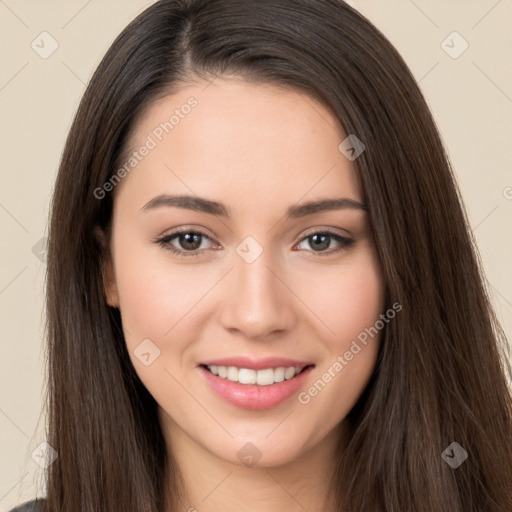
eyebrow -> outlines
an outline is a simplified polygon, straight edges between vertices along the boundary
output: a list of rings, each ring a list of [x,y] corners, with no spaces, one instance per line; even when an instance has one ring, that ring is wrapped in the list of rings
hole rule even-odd
[[[223,204],[219,202],[196,196],[186,195],[171,195],[163,194],[155,197],[143,206],[140,210],[148,211],[163,207],[174,207],[186,209],[224,218],[231,218],[231,210]],[[289,207],[286,214],[287,217],[293,219],[300,218],[320,212],[327,211],[344,209],[359,210],[368,210],[367,205],[353,199],[347,198],[334,198],[308,202],[300,205]]]

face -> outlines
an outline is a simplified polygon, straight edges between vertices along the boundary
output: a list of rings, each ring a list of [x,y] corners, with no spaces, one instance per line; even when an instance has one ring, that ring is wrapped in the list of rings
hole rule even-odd
[[[360,396],[375,366],[380,334],[367,335],[383,312],[383,285],[360,181],[354,165],[337,147],[347,136],[331,112],[310,97],[290,90],[225,77],[208,84],[199,82],[153,103],[134,128],[122,181],[114,187],[114,204],[110,261],[106,267],[108,304],[120,308],[127,347],[136,372],[157,402],[167,439],[180,438],[195,449],[238,465],[251,460],[263,468],[293,462],[320,443],[333,442],[345,417]],[[307,203],[338,199],[337,208],[305,207]]]

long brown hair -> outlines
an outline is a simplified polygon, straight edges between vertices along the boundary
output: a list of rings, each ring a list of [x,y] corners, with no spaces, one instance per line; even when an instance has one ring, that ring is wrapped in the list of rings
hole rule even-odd
[[[94,234],[97,227],[109,232],[112,209],[112,193],[99,200],[93,191],[104,185],[115,172],[136,119],[153,100],[171,92],[188,79],[233,74],[252,81],[290,87],[319,99],[335,114],[346,134],[355,134],[367,147],[355,162],[361,178],[384,276],[388,306],[398,301],[403,309],[385,328],[375,370],[362,396],[347,417],[354,431],[346,450],[339,450],[339,465],[331,481],[339,512],[394,511],[510,512],[512,508],[512,398],[506,379],[512,375],[509,361],[501,352],[507,342],[491,308],[476,248],[450,165],[429,109],[408,67],[389,41],[363,16],[340,0],[159,0],[138,16],[114,41],[87,87],[69,134],[58,173],[51,210],[47,274],[48,392],[48,442],[60,455],[47,471],[47,497],[41,512],[163,511],[179,492],[179,471],[166,447],[157,417],[157,404],[137,376],[126,350],[119,311],[106,305],[102,276],[102,248]],[[441,455],[455,441],[468,453],[468,459],[455,470]]]

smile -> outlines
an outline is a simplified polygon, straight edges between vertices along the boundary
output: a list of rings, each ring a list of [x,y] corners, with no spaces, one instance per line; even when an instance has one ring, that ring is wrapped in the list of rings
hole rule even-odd
[[[224,379],[246,385],[253,385],[266,386],[285,381],[291,379],[302,372],[306,366],[300,367],[287,367],[269,368],[256,370],[245,368],[240,368],[233,366],[226,366],[210,365],[206,367],[212,374]]]
[[[261,367],[260,369],[208,364],[200,364],[197,369],[207,385],[215,394],[226,402],[240,409],[257,410],[265,410],[273,408],[285,402],[304,387],[315,365],[313,364],[297,366],[280,366],[272,368]]]

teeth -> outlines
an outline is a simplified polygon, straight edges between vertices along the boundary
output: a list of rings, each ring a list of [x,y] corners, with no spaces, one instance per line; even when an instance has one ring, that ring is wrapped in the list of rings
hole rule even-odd
[[[277,382],[281,382],[285,380],[285,372],[286,372],[285,368],[281,367],[274,370],[274,381]]]
[[[255,370],[230,366],[230,367],[212,365],[207,367],[213,374],[231,381],[243,384],[255,384],[264,386],[289,380],[301,372],[303,368],[299,367],[280,367],[275,369],[271,368],[259,370]]]
[[[237,381],[239,378],[239,372],[238,368],[234,367],[228,367],[227,372],[227,379],[233,381]]]

